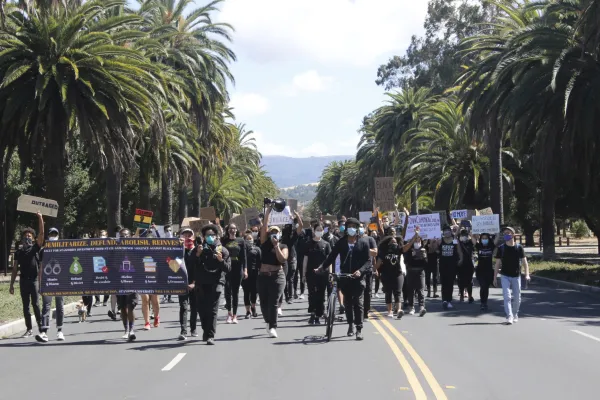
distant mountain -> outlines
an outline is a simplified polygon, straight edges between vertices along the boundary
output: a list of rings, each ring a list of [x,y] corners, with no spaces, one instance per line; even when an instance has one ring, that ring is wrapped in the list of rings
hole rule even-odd
[[[283,156],[263,156],[262,163],[265,169],[274,181],[278,187],[283,188],[291,187],[304,184],[308,184],[318,182],[324,168],[333,161],[342,161],[354,159],[354,156],[331,156],[300,158],[295,158]]]
[[[299,200],[299,204],[307,204],[315,198],[317,186],[316,182],[311,184],[303,185],[298,185],[293,187],[283,188],[280,189],[279,197]]]

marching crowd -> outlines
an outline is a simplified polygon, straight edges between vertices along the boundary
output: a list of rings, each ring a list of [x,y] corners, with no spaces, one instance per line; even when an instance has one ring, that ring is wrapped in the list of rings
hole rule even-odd
[[[269,337],[277,338],[278,317],[282,315],[284,301],[289,304],[295,299],[303,299],[305,290],[308,294],[308,324],[319,325],[325,314],[325,300],[332,292],[332,273],[338,276],[339,313],[345,315],[348,326],[347,335],[363,341],[363,321],[369,318],[372,294],[379,299],[379,288],[383,292],[389,318],[401,319],[405,314],[426,316],[426,298],[438,298],[438,287],[444,311],[454,308],[455,283],[457,283],[459,301],[473,303],[473,274],[478,280],[481,312],[488,311],[489,287],[495,286],[500,271],[507,325],[517,322],[520,305],[521,267],[529,281],[529,268],[523,247],[516,243],[514,229],[506,226],[500,235],[472,235],[468,227],[460,228],[452,219],[452,224],[443,226],[441,239],[423,239],[417,226],[411,240],[404,240],[408,218],[401,224],[392,225],[386,216],[366,226],[356,219],[342,217],[337,221],[311,219],[309,228],[305,229],[301,216],[294,211],[293,223],[281,227],[268,225],[272,209],[269,205],[260,223],[243,232],[231,223],[222,229],[219,221],[203,226],[198,236],[190,227],[182,227],[178,234],[184,248],[184,259],[188,274],[188,293],[179,297],[180,340],[198,336],[197,322],[199,316],[203,342],[215,345],[218,312],[223,296],[227,313],[226,324],[238,324],[240,319],[258,318],[257,303]],[[49,341],[47,333],[50,326],[52,296],[41,296],[41,310],[39,292],[45,235],[43,216],[38,213],[38,235],[29,227],[22,232],[20,245],[15,254],[9,293],[14,294],[14,283],[20,270],[20,291],[27,330],[25,337],[33,336],[31,305],[39,330],[35,340],[43,343]],[[108,316],[115,321],[120,312],[124,330],[123,339],[135,341],[135,311],[140,296],[145,330],[160,326],[160,308],[158,295],[132,294],[104,296],[103,304],[111,303]],[[55,296],[57,340],[63,340],[64,299]],[[100,303],[100,297],[83,296],[80,312],[92,316],[92,306]],[[153,227],[141,235],[173,237],[172,228],[166,225],[162,234]],[[48,241],[58,240],[60,231],[52,227],[48,232]],[[132,237],[130,229],[122,228],[115,235],[121,238]],[[240,287],[243,291],[244,310],[240,315],[239,298]],[[164,296],[161,302],[172,302],[171,296]],[[108,237],[107,231],[101,231],[100,237]]]

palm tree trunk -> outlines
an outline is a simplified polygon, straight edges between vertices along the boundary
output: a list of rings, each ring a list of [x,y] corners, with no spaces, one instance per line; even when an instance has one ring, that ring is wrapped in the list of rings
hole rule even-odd
[[[411,214],[416,215],[419,213],[418,200],[418,188],[419,187],[415,186],[411,189]]]
[[[173,192],[172,188],[173,184],[173,175],[172,170],[169,166],[166,171],[162,175],[162,181],[161,188],[162,192],[161,201],[161,211],[162,223],[171,225],[173,222]]]
[[[6,275],[8,268],[9,241],[7,235],[7,229],[6,206],[5,200],[6,196],[5,191],[6,187],[4,165],[4,151],[2,151],[2,157],[0,160],[0,258],[0,267]]]
[[[58,204],[59,209],[57,218],[47,222],[48,228],[55,227],[62,233],[64,221],[65,199],[65,175],[66,159],[65,154],[66,152],[65,147],[61,140],[56,138],[52,141],[48,140],[45,144],[43,157],[44,161],[43,174],[46,188],[45,195],[48,199],[55,200]]]
[[[116,232],[116,227],[121,226],[122,228],[121,214],[121,182],[122,178],[120,168],[117,166],[112,164],[105,170],[106,182],[107,210],[107,229],[109,236],[113,237]]]
[[[195,217],[200,217],[201,199],[201,183],[202,181],[200,171],[195,166],[192,171],[192,207],[190,216]]]
[[[178,210],[179,208],[178,217],[178,221],[181,221],[188,216],[188,193],[185,181],[181,179],[178,192],[179,203]]]
[[[556,192],[556,181],[553,167],[551,165],[547,165],[544,170],[544,177],[542,189],[542,231],[543,253],[543,258],[547,260],[552,260],[556,258],[555,245],[555,214]],[[547,158],[552,159],[552,157]]]
[[[490,156],[490,168],[489,172],[490,176],[490,193],[491,207],[494,213],[499,215],[500,225],[504,224],[503,201],[503,186],[502,163],[502,135],[493,122],[491,128],[488,133],[488,137]]]
[[[150,184],[150,177],[147,169],[142,165],[140,165],[139,184],[139,200],[138,202],[139,208],[146,210],[150,210],[151,205],[150,192],[151,187]]]

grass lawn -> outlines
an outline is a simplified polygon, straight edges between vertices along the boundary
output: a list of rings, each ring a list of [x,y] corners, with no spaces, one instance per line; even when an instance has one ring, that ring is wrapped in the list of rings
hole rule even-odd
[[[19,289],[19,283],[15,282],[15,295],[10,295],[9,291],[10,283],[0,283],[0,324],[23,318],[23,312],[21,299]],[[77,296],[73,297],[65,297],[64,302],[65,305],[80,300],[81,296]],[[52,308],[56,307],[54,306],[54,297],[52,303]],[[33,309],[31,309],[32,317],[33,315]],[[40,300],[40,310],[42,305]]]
[[[593,286],[600,286],[600,265],[573,264],[569,263],[559,262],[531,261],[530,264],[530,274],[542,277]]]

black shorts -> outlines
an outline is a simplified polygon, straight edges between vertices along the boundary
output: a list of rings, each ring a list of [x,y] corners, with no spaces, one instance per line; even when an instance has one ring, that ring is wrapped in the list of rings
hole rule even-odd
[[[132,294],[122,295],[117,295],[117,303],[119,308],[122,309],[128,307],[135,308],[137,305],[137,294],[135,293],[130,293]]]

